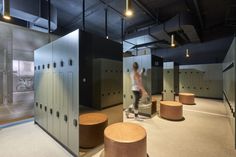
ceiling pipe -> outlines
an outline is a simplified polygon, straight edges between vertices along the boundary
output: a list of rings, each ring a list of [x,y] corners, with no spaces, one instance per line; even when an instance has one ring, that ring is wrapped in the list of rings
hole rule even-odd
[[[202,18],[199,7],[197,0],[193,0],[194,6],[196,10],[197,16],[199,20],[201,28],[203,29],[204,27],[203,19]]]
[[[48,0],[48,34],[50,34],[51,26],[51,22],[50,24],[51,20],[51,0]]]
[[[125,19],[121,18],[121,41],[123,45],[124,35],[124,20]]]
[[[85,30],[85,0],[83,0],[82,4],[83,2],[82,7],[82,28],[84,32]]]
[[[106,7],[105,12],[105,35],[106,39],[110,38],[108,36],[108,9]]]
[[[49,44],[51,41],[50,37],[51,27],[51,0],[48,0],[48,36]]]

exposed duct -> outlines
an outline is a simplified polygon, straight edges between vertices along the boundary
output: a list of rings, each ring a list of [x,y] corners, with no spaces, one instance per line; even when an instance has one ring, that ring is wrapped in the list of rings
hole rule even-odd
[[[181,46],[173,49],[174,48],[160,49],[153,49],[151,54],[156,55],[162,57],[166,61],[173,61],[178,63],[182,65],[191,64],[196,64],[217,63],[222,63],[223,60],[228,50],[233,39],[233,35],[228,37],[222,38],[215,40],[209,41],[202,43],[192,43]],[[190,56],[186,58],[186,50],[187,48],[190,52]]]
[[[160,46],[167,49],[168,45],[167,45],[170,41],[170,36],[169,34],[174,32],[178,32],[182,31],[186,37],[189,41],[190,42],[200,42],[200,40],[196,30],[194,26],[194,23],[191,16],[186,13],[182,13],[177,15],[168,21],[162,24],[158,25],[154,25],[148,28],[126,35],[124,43],[124,52],[132,48],[136,45],[146,44],[156,42],[154,41],[166,41],[166,44],[163,45],[163,42],[161,43],[162,45],[161,45],[157,43],[156,46]]]
[[[13,17],[29,22],[29,26],[31,29],[47,32],[48,26],[48,16],[47,1],[43,0],[32,0],[25,2],[25,0],[10,0],[10,13],[11,17]],[[51,31],[53,31],[57,29],[57,9],[53,6],[51,4]],[[2,9],[2,4],[0,4],[0,8]]]

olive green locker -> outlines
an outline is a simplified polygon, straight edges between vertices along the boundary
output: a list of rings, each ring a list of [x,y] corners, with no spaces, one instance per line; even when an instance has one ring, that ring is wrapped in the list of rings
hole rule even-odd
[[[35,52],[34,63],[35,64],[34,71],[34,93],[35,97],[34,102],[34,112],[35,122],[38,123],[39,123],[39,93],[38,86],[39,78],[38,80],[39,75],[38,68],[38,54],[39,53]]]
[[[127,81],[128,77],[127,79],[128,73],[127,71],[128,67],[127,62],[127,58],[123,58],[123,109],[126,109],[127,107],[127,97],[126,99],[127,95],[126,97],[127,93]]]
[[[151,55],[142,55],[144,56],[140,56],[141,60],[141,69],[139,70],[142,70],[142,79],[144,80],[142,80],[144,87],[147,92],[150,97],[152,92],[151,93],[152,88],[151,90],[152,85],[151,80],[152,82],[152,72],[151,70],[152,66]],[[150,101],[149,102],[150,104]]]
[[[166,62],[164,63],[163,78],[164,78],[163,81],[163,100],[168,100],[173,101],[174,99],[174,62]]]
[[[66,36],[66,38],[67,38],[65,42],[68,46],[65,62],[65,65],[66,63],[68,68],[67,70],[67,74],[66,74],[68,82],[68,127],[68,145],[69,149],[73,151],[78,157],[79,155],[79,124],[78,126],[79,120],[79,42],[79,32],[78,30],[73,32]]]
[[[59,100],[60,93],[59,89],[60,91],[59,85],[60,87],[59,72],[56,68],[57,68],[57,66],[55,58],[56,53],[53,50],[53,136],[57,138],[59,141],[60,135],[60,118],[61,114],[60,116],[59,103],[60,103]]]
[[[42,67],[40,63],[39,62],[38,70],[39,68],[38,75],[39,83],[38,81],[39,94],[38,92],[39,98],[39,125],[42,126],[43,126],[43,93],[42,95],[43,90],[42,77],[43,79],[42,74]]]
[[[133,99],[134,95],[133,97],[132,86],[132,80],[131,80],[133,69],[132,67],[134,62],[136,61],[137,62],[134,57],[130,57],[129,59],[128,57],[128,67],[127,69],[128,73],[127,77],[128,75],[127,84],[128,84],[127,87],[127,101],[128,99],[127,103],[127,107],[128,107],[133,104],[134,100]]]

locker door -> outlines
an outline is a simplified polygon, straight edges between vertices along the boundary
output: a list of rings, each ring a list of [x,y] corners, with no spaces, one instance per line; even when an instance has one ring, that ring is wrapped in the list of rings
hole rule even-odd
[[[58,140],[60,136],[60,120],[59,103],[59,73],[56,71],[54,71],[53,76],[53,134]]]
[[[42,104],[43,106],[42,102],[43,104],[42,99],[43,101],[42,96],[42,75],[41,66],[39,63],[38,70],[39,68],[38,73],[38,92],[39,100],[38,98],[39,104],[39,110],[38,114],[39,112],[38,119],[39,125],[42,126],[42,121],[43,115],[42,114],[43,112],[42,111],[43,107]]]
[[[127,74],[127,82],[126,86],[127,98],[126,96],[127,100],[126,108],[130,106],[132,103],[133,105],[133,95],[131,87],[132,87],[131,76],[131,74],[133,70],[132,71],[132,66],[134,62],[134,57],[128,57],[127,60],[127,70],[126,68]]]
[[[79,147],[79,128],[78,124],[79,122],[79,73],[78,75],[79,69],[79,64],[78,59],[79,61],[79,47],[78,49],[79,43],[79,33],[80,32],[76,31],[68,35],[68,39],[66,38],[65,44],[68,45],[66,55],[67,59],[65,60],[72,60],[73,64],[71,64],[68,68],[66,76],[67,76],[68,86],[68,120],[69,124],[68,131],[68,146],[78,157]]]
[[[128,80],[127,75],[128,75],[127,68],[127,58],[124,57],[123,60],[123,109],[126,109],[127,107],[127,97],[126,99],[127,95],[127,86],[126,88],[127,85],[127,80],[128,82],[127,78]]]
[[[48,103],[47,101],[48,107],[48,113],[47,111],[48,117],[48,129],[49,133],[53,134],[53,113],[54,115],[53,110],[53,105],[52,107],[53,103],[53,81],[52,72],[49,65],[48,80],[48,97],[47,95],[48,99],[47,98]]]
[[[68,78],[68,97],[69,121],[69,147],[73,152],[77,154],[78,152],[79,143],[78,120],[78,106],[77,102],[78,95],[76,94],[79,94],[78,91],[79,90],[75,88],[77,87],[76,84],[77,84],[76,79],[76,74],[75,74],[72,72],[68,72],[67,76]]]
[[[67,94],[68,88],[67,78],[65,74],[67,73],[63,72],[60,72],[60,103],[60,111],[61,115],[60,122],[60,140],[63,144],[68,145],[68,102],[68,92]]]
[[[151,96],[152,90],[151,83],[152,79],[151,81],[152,74],[151,76],[152,71],[151,66],[151,55],[144,55],[139,57],[141,57],[141,65],[142,69],[140,69],[141,71],[144,67],[145,71],[142,75],[143,83],[145,90],[149,93],[147,94]]]
[[[38,99],[39,101],[38,96],[38,71],[37,67],[38,63],[36,59],[35,61],[35,65],[34,80],[34,91],[35,97],[34,101],[35,99],[34,104],[34,112],[35,122],[39,123],[38,122],[39,116],[39,103]],[[38,58],[36,56],[36,54],[34,58]]]
[[[44,67],[43,72],[43,111],[42,109],[43,115],[43,126],[47,131],[48,126],[47,122],[48,118],[47,110],[48,110],[47,106],[47,102],[48,88],[48,74],[46,70],[45,69]]]

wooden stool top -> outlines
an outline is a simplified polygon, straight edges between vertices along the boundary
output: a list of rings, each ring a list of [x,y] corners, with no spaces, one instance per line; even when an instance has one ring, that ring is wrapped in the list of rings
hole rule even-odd
[[[93,125],[103,123],[108,120],[108,119],[107,115],[100,113],[86,113],[88,114],[83,114],[79,116],[79,124],[82,125]]]
[[[188,96],[194,96],[196,94],[190,93],[179,93],[179,95]]]
[[[146,136],[146,132],[144,128],[137,124],[125,122],[124,123],[120,122],[122,123],[116,123],[109,126],[105,129],[104,133],[105,137],[113,141],[123,143],[131,143],[139,141],[145,138]]]
[[[160,104],[168,106],[182,106],[182,104],[176,101],[160,101]]]

